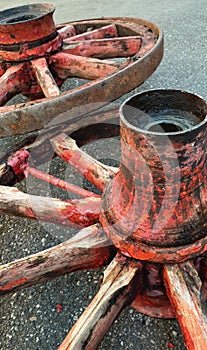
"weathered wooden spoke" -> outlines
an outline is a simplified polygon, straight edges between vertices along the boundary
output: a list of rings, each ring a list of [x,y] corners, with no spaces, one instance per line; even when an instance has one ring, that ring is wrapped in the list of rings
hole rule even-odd
[[[49,69],[46,59],[43,57],[44,58],[40,58],[31,61],[31,64],[36,77],[37,81],[41,88],[46,98],[47,97],[58,96],[60,93],[59,87],[57,85]]]
[[[124,257],[118,254],[110,264],[105,271],[103,281],[98,292],[90,304],[73,327],[63,342],[59,347],[58,350],[83,350],[96,349],[106,333],[122,309],[131,302],[136,294],[138,287],[138,274],[142,267],[140,263],[131,261]]]
[[[64,190],[66,190],[73,193],[77,195],[85,198],[89,197],[93,197],[100,198],[100,195],[99,195],[87,190],[68,182],[58,178],[52,175],[46,173],[33,167],[27,166],[26,169],[25,173],[27,173],[33,176],[34,177],[39,179],[43,181],[51,184]]]
[[[51,69],[59,78],[64,80],[70,77],[77,77],[83,79],[93,80],[104,77],[108,75],[111,75],[118,71],[119,67],[117,63],[108,60],[102,61],[98,59],[79,56],[72,53],[63,52],[53,55],[50,59]]]
[[[186,263],[170,265],[168,264],[164,265],[164,274],[167,291],[172,304],[175,308],[178,321],[182,330],[186,345],[189,350],[202,350],[206,348],[207,344],[207,318],[205,301],[202,298],[201,290],[202,284],[197,272],[192,263],[188,261]]]
[[[121,38],[97,39],[93,40],[81,41],[76,42],[72,41],[68,41],[68,44],[63,47],[63,51],[66,53],[87,57],[92,57],[104,59],[108,58],[125,57],[132,56],[138,52],[141,47],[142,39],[141,37],[123,37]]]
[[[5,71],[0,78],[0,106],[4,104],[10,100],[14,95],[19,93],[28,88],[30,83],[30,78],[28,72],[28,64],[26,63],[22,63],[16,66],[12,66]]]
[[[52,146],[57,155],[74,167],[77,170],[88,180],[98,187],[102,191],[106,185],[110,180],[116,173],[118,169],[111,167],[105,165],[88,155],[79,148],[76,143],[73,139],[64,134],[60,134],[51,140]]]
[[[70,273],[74,271],[98,268],[102,266],[112,259],[115,251],[112,247],[112,243],[111,242],[104,233],[100,225],[94,225],[81,230],[81,231],[72,238],[58,245],[43,251],[9,263],[4,265],[0,265],[0,295],[1,295],[47,281],[62,275]]]
[[[0,213],[4,214],[29,218],[35,220],[40,220],[57,224],[67,226],[88,226],[98,222],[100,213],[100,198],[90,197],[92,198],[70,200],[64,201],[59,199],[32,195],[22,192],[15,187],[0,186]]]
[[[119,36],[117,28],[118,27],[114,24],[110,24],[93,30],[79,34],[77,34],[77,30],[76,30],[74,25],[67,26],[60,29],[58,31],[64,40],[64,44],[73,41],[78,41],[94,39],[102,39],[108,37],[117,37]]]

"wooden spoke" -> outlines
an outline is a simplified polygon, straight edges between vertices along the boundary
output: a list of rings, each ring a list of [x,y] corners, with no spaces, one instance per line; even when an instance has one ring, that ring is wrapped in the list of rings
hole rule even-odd
[[[100,213],[100,203],[101,199],[95,197],[84,199],[70,200],[64,201],[59,199],[32,195],[24,193],[13,187],[0,186],[0,213],[9,215],[25,217],[36,220],[44,221],[66,226],[76,225],[82,227],[91,225],[98,222]]]
[[[100,225],[94,225],[87,228],[82,229],[77,235],[67,241],[56,246],[18,260],[0,266],[0,294],[4,294],[50,280],[50,279],[79,270],[97,268],[102,266],[112,258],[114,254],[110,241],[99,226]]]
[[[63,41],[66,43],[72,41],[80,41],[84,40],[97,39],[113,37],[117,37],[118,35],[118,31],[115,24],[109,24],[109,25],[90,31],[79,34],[69,38]]]
[[[138,286],[137,279],[138,281],[138,273],[141,269],[141,264],[129,260],[125,257],[121,256],[118,254],[104,272],[104,278],[100,289],[90,304],[73,327],[63,342],[59,347],[58,350],[88,350],[97,349],[97,347],[122,309],[129,303],[130,303],[136,294]]]
[[[76,30],[74,26],[72,25],[68,25],[64,27],[63,27],[58,30],[58,32],[62,39],[64,40],[68,38],[72,37],[76,35]]]
[[[107,76],[113,74],[118,71],[120,65],[112,61],[107,60],[103,61],[98,59],[85,57],[74,55],[67,53],[62,52],[54,55],[50,57],[51,69],[53,70],[54,74],[58,76],[58,78],[62,79],[66,79],[70,77],[76,77],[84,79],[93,80],[98,78],[102,78]]]
[[[101,190],[103,190],[106,184],[115,174],[117,172],[117,168],[110,167],[105,165],[88,155],[79,148],[74,140],[66,135],[62,133],[52,139],[51,141],[53,148],[57,155],[65,161],[69,163],[77,170],[87,179],[95,185]]]
[[[9,68],[7,70],[0,78],[0,84],[1,88],[0,93],[0,106],[7,102],[11,97],[20,92],[28,88],[29,86],[29,77],[27,71],[27,63],[23,63],[16,66],[12,66]]]
[[[46,97],[58,96],[60,93],[60,91],[48,67],[46,59],[43,57],[31,61],[31,64],[37,80],[43,92]]]
[[[201,291],[201,282],[195,269],[192,263],[188,261],[179,265],[178,264],[170,265],[168,264],[164,265],[164,279],[169,297],[173,306],[174,306],[179,323],[182,330],[186,346],[190,350],[203,350],[207,348],[207,316],[205,313],[205,306],[203,305]]]
[[[71,183],[69,183],[65,181],[51,175],[43,172],[39,170],[29,166],[28,165],[25,172],[41,180],[49,183],[64,190],[70,191],[71,192],[75,194],[85,198],[89,197],[93,197],[100,198],[100,195],[98,195],[90,191],[84,189]],[[0,173],[1,175],[1,171]]]
[[[78,55],[88,57],[103,58],[126,57],[131,56],[137,53],[141,47],[142,39],[141,37],[123,37],[121,38],[111,38],[103,39],[89,40],[78,42],[68,41],[68,44],[63,47],[63,51],[70,54]]]
[[[138,53],[137,57],[141,58],[145,56],[144,55],[148,52],[153,48],[154,44],[153,45],[154,38],[152,34],[153,33],[149,33],[145,38],[143,38],[142,42],[142,46],[139,52]]]

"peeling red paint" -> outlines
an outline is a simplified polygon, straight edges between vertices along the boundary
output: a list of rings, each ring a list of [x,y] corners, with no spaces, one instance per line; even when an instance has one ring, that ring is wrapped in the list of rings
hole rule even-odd
[[[73,41],[73,42],[85,40],[98,39],[113,37],[118,37],[118,32],[117,28],[115,24],[111,24],[109,25],[103,26],[103,27],[86,32],[79,34],[71,36],[68,39],[64,40],[64,43],[67,43]]]
[[[27,166],[24,172],[26,178],[28,175],[29,174],[41,180],[49,183],[60,188],[71,192],[85,198],[89,197],[93,197],[100,198],[100,196],[95,194],[96,193],[91,192],[72,184],[60,179],[53,176],[40,171],[40,170]]]
[[[18,181],[22,180],[25,176],[25,173],[24,173],[26,169],[29,156],[29,152],[25,149],[21,149],[23,150],[19,150],[9,157],[8,160],[7,164],[12,167],[13,170],[16,176]]]
[[[183,261],[191,257],[195,257],[207,251],[206,223],[207,203],[207,188],[206,179],[207,173],[205,144],[207,139],[206,127],[202,123],[207,111],[207,106],[204,100],[189,93],[170,90],[160,90],[141,93],[129,99],[121,107],[121,146],[122,154],[120,170],[115,177],[105,188],[101,218],[105,230],[117,248],[136,259],[158,262],[176,262]],[[185,111],[197,118],[197,124],[184,130],[179,134],[175,126],[175,132],[150,132],[139,126],[139,123],[143,123],[142,118],[146,118],[148,109],[157,112],[169,108],[182,111],[185,105]],[[149,123],[153,122],[152,116]],[[187,119],[189,124],[191,119]]]
[[[87,57],[103,58],[124,57],[132,56],[136,54],[140,50],[142,42],[142,38],[133,36],[134,37],[111,38],[107,39],[91,40],[83,41],[75,43],[74,41],[68,41],[68,45],[65,47],[64,51],[71,54],[76,55]]]
[[[52,15],[53,15],[54,9],[53,5],[45,4],[34,4],[29,7],[25,6],[21,6],[13,9],[2,11],[2,15],[3,19],[0,24],[0,56],[3,61],[19,61],[26,60],[31,58],[43,56],[60,48],[62,42],[62,38],[57,33]]]
[[[27,283],[27,278],[23,278],[25,277],[19,279],[17,280],[9,282],[11,283],[6,283],[8,284],[4,286],[0,286],[0,292],[1,290],[4,291],[9,290],[13,288],[18,287],[20,285],[25,283],[26,281]]]

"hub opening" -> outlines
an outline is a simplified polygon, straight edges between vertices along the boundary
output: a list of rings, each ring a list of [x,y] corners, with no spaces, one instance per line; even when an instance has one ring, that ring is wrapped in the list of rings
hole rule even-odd
[[[8,24],[10,24],[19,22],[23,22],[33,19],[37,18],[36,17],[35,15],[22,15],[24,16],[15,17],[5,22]]]
[[[153,132],[163,132],[161,131],[168,133],[182,131],[183,129],[179,126],[173,123],[161,122],[162,123],[155,124],[149,127],[148,130],[148,131]]]
[[[0,25],[5,25],[7,26],[14,23],[18,23],[25,22],[44,17],[45,16],[54,12],[55,8],[52,4],[31,4],[29,5],[17,6],[17,7],[6,9],[7,10],[0,11]]]
[[[170,134],[189,131],[201,125],[205,121],[207,113],[206,106],[203,100],[199,97],[183,91],[175,90],[151,90],[136,95],[130,98],[121,106],[120,115],[122,122],[127,124],[129,128],[135,128],[147,133]]]

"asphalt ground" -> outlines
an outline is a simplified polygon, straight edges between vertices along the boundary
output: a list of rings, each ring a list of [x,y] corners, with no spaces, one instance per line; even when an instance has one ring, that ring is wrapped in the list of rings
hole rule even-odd
[[[135,90],[118,100],[117,104],[123,101],[130,95],[143,90],[162,88],[179,89],[189,91],[207,99],[206,79],[207,75],[207,39],[206,34],[207,14],[207,5],[206,0],[181,0],[167,1],[163,0],[117,1],[74,1],[51,1],[56,7],[55,22],[60,23],[89,18],[120,16],[136,17],[152,21],[157,24],[163,29],[165,37],[165,51],[161,65],[148,80]],[[1,320],[0,327],[0,350],[55,350],[98,290],[103,269],[99,269],[95,271],[77,272],[57,279],[1,298],[0,305]],[[161,350],[168,349],[173,346],[177,350],[184,350],[185,346],[177,321],[151,318],[141,314],[128,307],[120,315],[100,345],[101,350],[123,349],[146,350]],[[0,216],[0,245],[2,262],[7,262],[47,248],[60,242],[67,238],[71,233],[56,226],[30,221],[23,219]],[[93,144],[86,147],[86,151],[100,159],[118,159],[118,140],[102,144]],[[61,173],[64,178],[85,186],[82,180],[74,171],[55,160],[49,167],[55,175]],[[33,191],[39,194],[48,194],[51,190],[39,184],[28,181],[20,185],[20,188]],[[12,1],[7,2],[0,0],[0,10],[10,7],[33,3],[37,1]],[[0,147],[1,153],[21,137],[0,140]],[[57,304],[62,305],[62,310],[58,313]],[[117,148],[113,143],[117,141]]]

